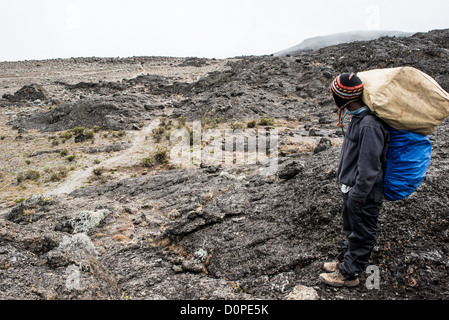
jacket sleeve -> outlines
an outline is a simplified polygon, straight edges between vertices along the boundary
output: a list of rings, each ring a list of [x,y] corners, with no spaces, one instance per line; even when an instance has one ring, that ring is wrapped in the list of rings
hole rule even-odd
[[[350,198],[355,201],[362,203],[366,202],[366,198],[371,191],[374,185],[383,174],[382,157],[385,141],[385,136],[382,130],[379,128],[369,126],[365,126],[360,129],[359,144],[359,157],[357,163],[357,172],[356,181],[354,186],[349,193]]]

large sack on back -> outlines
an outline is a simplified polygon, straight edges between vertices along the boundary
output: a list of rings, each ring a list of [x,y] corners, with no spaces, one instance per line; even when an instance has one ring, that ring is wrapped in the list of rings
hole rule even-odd
[[[412,67],[399,67],[401,68],[379,69],[363,72],[357,74],[364,83],[364,92],[363,99],[366,105],[380,118],[397,130],[407,131],[429,136],[449,115],[449,93],[443,90],[439,84],[430,76]]]

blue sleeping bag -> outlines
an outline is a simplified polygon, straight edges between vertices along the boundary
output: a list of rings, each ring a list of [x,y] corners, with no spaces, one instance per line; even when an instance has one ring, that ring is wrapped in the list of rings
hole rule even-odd
[[[426,136],[410,132],[397,130],[389,126],[390,136],[390,144],[387,156],[387,160],[386,171],[384,179],[384,194],[386,199],[390,201],[397,201],[405,198],[412,194],[420,186],[426,175],[431,159],[432,144],[428,136]]]

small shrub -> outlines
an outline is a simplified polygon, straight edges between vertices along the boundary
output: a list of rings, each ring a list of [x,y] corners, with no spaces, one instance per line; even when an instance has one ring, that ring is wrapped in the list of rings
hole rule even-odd
[[[27,170],[25,174],[25,179],[29,180],[33,180],[35,181],[39,180],[40,176],[40,172],[36,170]]]
[[[65,178],[67,175],[68,169],[65,167],[63,166],[58,168],[58,173],[61,178]]]
[[[95,176],[101,176],[105,170],[103,167],[99,167],[101,168],[94,168],[93,171],[92,171]]]
[[[149,156],[150,157],[143,158],[142,161],[142,166],[145,167],[153,167],[155,162],[153,157]]]
[[[52,146],[58,146],[59,144],[59,140],[56,139],[52,141]]]
[[[23,198],[17,198],[19,199],[15,199],[14,202],[17,204],[24,202],[26,200]]]
[[[113,138],[122,137],[126,135],[126,132],[124,130],[120,130],[120,131],[113,132],[112,135]]]
[[[98,159],[96,159],[92,162],[95,164],[99,164],[102,162]]]
[[[235,122],[231,123],[231,129],[234,130],[240,129],[244,129],[244,125],[241,123],[240,123]]]
[[[75,155],[71,155],[67,157],[66,156],[66,160],[70,162],[73,162],[74,161],[76,156]]]
[[[165,130],[166,132],[166,128],[164,127],[160,127],[153,129],[153,134],[157,135],[161,135],[164,134]]]
[[[178,125],[177,128],[181,128],[181,127],[185,126],[186,122],[186,119],[184,117],[180,117],[176,120],[178,121]]]
[[[89,130],[85,131],[84,133],[87,139],[94,139],[95,135],[93,131]]]
[[[50,181],[55,182],[59,181],[61,180],[61,176],[58,173],[54,172],[50,175]]]
[[[63,157],[68,155],[68,151],[69,150],[65,149],[60,152],[60,156]]]
[[[160,125],[160,127],[153,129],[152,133],[153,135],[153,137],[158,144],[161,141],[162,137],[166,130],[165,127],[161,127]]]
[[[188,128],[186,128],[189,133],[190,146],[192,147],[194,144],[194,131],[187,127]]]
[[[84,133],[85,129],[84,127],[77,127],[70,130],[76,135],[78,135]]]
[[[24,179],[24,177],[22,173],[19,173],[16,178],[17,183],[20,184]]]
[[[216,128],[220,122],[221,123],[225,121],[225,119],[221,116],[215,116],[211,115],[209,112],[201,118],[201,123],[202,127],[206,129],[211,128]]]
[[[63,133],[59,136],[63,139],[68,140],[73,136],[73,133],[70,131],[67,131]]]
[[[156,153],[154,157],[156,163],[163,164],[167,162],[167,150],[165,149],[159,149]]]
[[[97,124],[96,126],[95,126],[92,128],[95,133],[99,132],[101,129]]]
[[[257,121],[256,120],[252,120],[247,123],[247,128],[255,128],[257,124]]]
[[[32,180],[36,181],[40,179],[40,172],[36,170],[29,170],[24,173],[19,173],[16,178],[17,183],[19,184],[25,180]]]
[[[275,121],[273,117],[262,117],[259,123],[260,125],[271,126],[275,124]]]

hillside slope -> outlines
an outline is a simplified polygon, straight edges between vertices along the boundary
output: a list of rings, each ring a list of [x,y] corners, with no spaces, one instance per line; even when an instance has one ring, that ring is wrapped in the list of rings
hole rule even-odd
[[[412,35],[412,33],[396,31],[376,30],[370,31],[361,31],[347,32],[315,37],[309,38],[303,41],[299,44],[287,49],[274,53],[275,56],[297,55],[303,52],[318,50],[325,47],[359,41],[365,41],[376,40],[382,37],[407,37]]]

